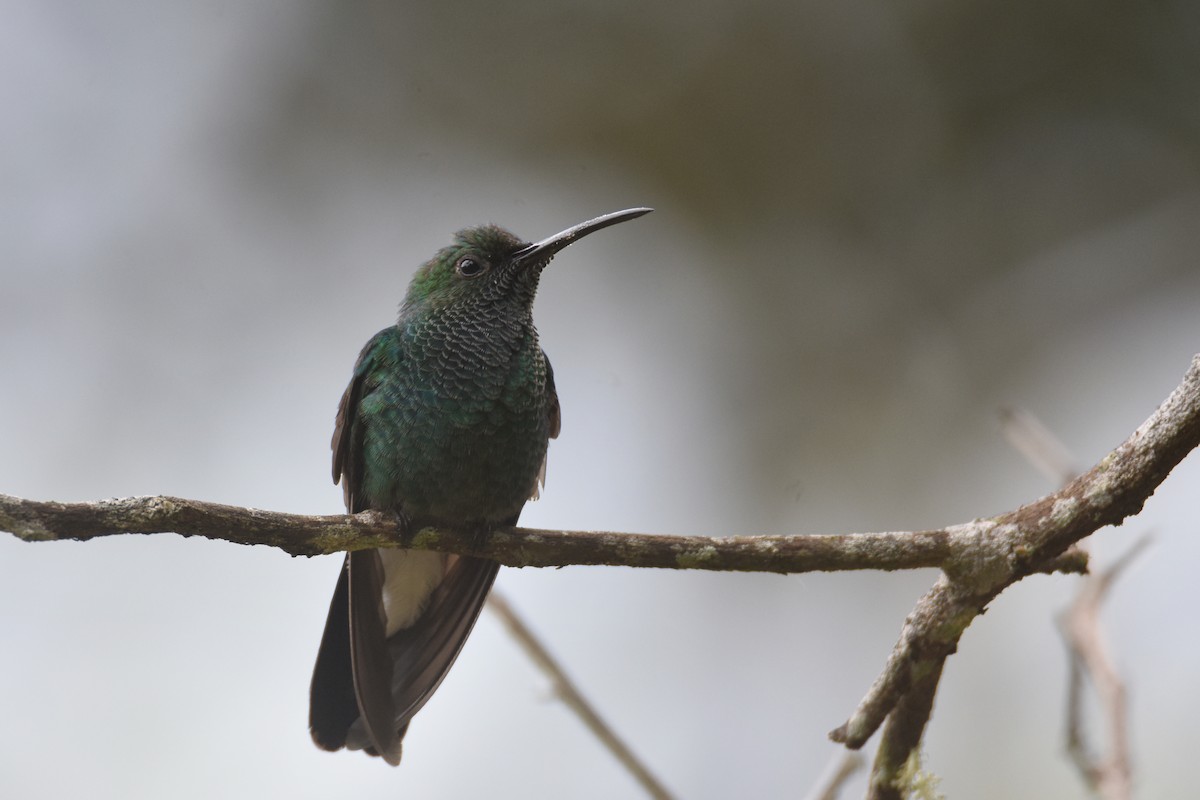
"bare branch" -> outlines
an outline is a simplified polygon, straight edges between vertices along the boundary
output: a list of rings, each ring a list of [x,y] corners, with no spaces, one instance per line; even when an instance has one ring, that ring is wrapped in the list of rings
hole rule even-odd
[[[107,535],[173,533],[239,543],[275,546],[293,555],[311,556],[350,550],[399,546],[486,557],[511,567],[556,567],[572,565],[595,565],[788,573],[871,569],[890,570],[936,567],[969,556],[970,537],[952,537],[950,530],[801,536],[740,536],[724,538],[498,527],[482,542],[472,531],[423,528],[406,541],[397,519],[371,510],[355,515],[308,516],[243,508],[167,496],[121,498],[88,503],[39,502],[0,494],[0,527],[27,541],[84,541]],[[1047,565],[1048,570],[1082,572],[1087,561],[1073,555]]]
[[[603,720],[588,701],[582,695],[562,668],[502,596],[493,590],[488,599],[491,609],[498,615],[527,654],[552,681],[555,693],[581,720],[589,730],[631,774],[651,797],[661,800],[671,800],[672,796],[632,751]]]
[[[867,796],[868,800],[900,800],[904,795],[899,779],[912,754],[919,746],[926,726],[931,714],[944,663],[943,659],[927,665],[927,669],[908,692],[904,694],[888,717],[874,762]]]
[[[1132,769],[1128,736],[1124,685],[1117,674],[1105,643],[1099,619],[1100,605],[1117,576],[1148,544],[1150,537],[1143,534],[1118,562],[1100,574],[1086,577],[1072,605],[1060,620],[1060,628],[1068,649],[1069,663],[1067,705],[1067,749],[1088,786],[1107,800],[1128,800],[1132,795]],[[1006,431],[1012,441],[1033,464],[1061,484],[1069,483],[1076,475],[1072,466],[1075,461],[1068,448],[1030,413],[1009,411],[1004,416]],[[1086,745],[1083,722],[1083,698],[1084,684],[1086,676],[1091,676],[1108,723],[1110,740],[1108,758],[1097,759]]]
[[[908,692],[928,674],[930,667],[954,652],[962,633],[991,600],[1009,585],[1042,568],[1048,559],[1057,557],[1075,543],[1105,525],[1114,525],[1137,512],[1174,466],[1200,443],[1200,356],[1195,357],[1181,384],[1134,434],[1094,467],[1056,492],[1006,514],[948,531],[952,539],[961,534],[974,542],[964,561],[943,564],[944,574],[910,614],[883,671],[848,721],[830,734],[831,738],[852,748],[861,747]]]
[[[1010,443],[1036,468],[1057,485],[1063,486],[1079,475],[1074,456],[1063,442],[1059,439],[1034,415],[1022,409],[1014,408],[1001,409],[1001,421],[1004,432]]]
[[[1116,670],[1103,637],[1099,619],[1100,606],[1119,574],[1152,540],[1148,535],[1140,538],[1125,554],[1102,573],[1087,578],[1074,602],[1061,619],[1060,627],[1070,655],[1070,678],[1068,691],[1067,749],[1088,785],[1106,800],[1129,800],[1132,796],[1132,767],[1128,737],[1125,687]],[[1082,694],[1085,675],[1091,678],[1108,721],[1109,737],[1108,757],[1099,760],[1090,753],[1084,737],[1082,715]]]
[[[169,497],[135,497],[87,503],[39,502],[0,494],[0,527],[27,541],[85,540],[108,535],[173,532],[245,544],[274,545],[294,555],[312,555],[371,548],[399,546],[487,557],[509,566],[600,565],[788,573],[861,569],[891,570],[941,566],[955,581],[967,583],[982,596],[1030,573],[1064,568],[1053,561],[1072,544],[1095,530],[1136,513],[1165,476],[1200,441],[1200,355],[1181,384],[1147,422],[1100,463],[1061,490],[1004,515],[933,531],[812,536],[740,536],[724,538],[505,528],[495,530],[482,544],[475,532],[425,528],[406,538],[396,520],[376,511],[353,515],[303,516]],[[1078,555],[1067,564],[1078,565]]]

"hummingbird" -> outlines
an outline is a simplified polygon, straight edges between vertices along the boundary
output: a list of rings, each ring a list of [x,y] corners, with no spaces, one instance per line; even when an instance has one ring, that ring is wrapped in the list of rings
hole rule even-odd
[[[341,482],[348,513],[372,510],[394,514],[406,531],[434,525],[483,532],[494,526],[515,525],[526,501],[536,498],[544,482],[548,442],[560,434],[561,416],[551,365],[540,345],[531,310],[542,271],[559,251],[588,234],[651,212],[650,208],[635,208],[602,215],[532,244],[493,224],[465,229],[414,274],[395,323],[372,337],[361,351],[337,411],[332,442],[334,484]],[[347,553],[331,602],[311,684],[310,730],[315,743],[325,750],[362,750],[397,766],[409,722],[435,692],[458,655],[483,606],[500,566],[489,559],[388,547]]]

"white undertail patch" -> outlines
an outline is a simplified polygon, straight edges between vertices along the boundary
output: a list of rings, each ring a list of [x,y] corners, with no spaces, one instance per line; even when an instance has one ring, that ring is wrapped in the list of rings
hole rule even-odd
[[[379,551],[384,571],[383,602],[386,619],[386,634],[388,638],[401,629],[411,627],[420,616],[430,596],[445,576],[448,566],[448,556],[443,553],[386,548]]]

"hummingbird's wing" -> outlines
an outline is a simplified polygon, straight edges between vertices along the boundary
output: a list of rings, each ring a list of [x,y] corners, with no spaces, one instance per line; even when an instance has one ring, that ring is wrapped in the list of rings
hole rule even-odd
[[[392,765],[399,764],[403,731],[393,724],[395,716],[391,690],[393,664],[386,641],[382,603],[382,565],[377,550],[366,550],[347,554],[331,603],[311,685],[310,730],[315,743],[323,749],[334,751],[349,746],[383,756]]]
[[[338,750],[347,745],[347,736],[360,718],[369,738],[367,746],[395,765],[400,759],[400,736],[392,721],[394,717],[391,693],[392,662],[386,646],[386,618],[383,606],[383,568],[377,551],[357,551],[347,555],[333,596],[315,668],[310,692],[310,730],[316,745],[328,750]],[[360,400],[371,389],[367,381],[374,365],[374,354],[389,330],[384,330],[371,339],[360,354],[352,378],[339,403],[332,442],[334,482],[342,482],[348,512],[352,514],[366,509],[360,493],[363,471],[362,432],[357,413]]]
[[[316,745],[328,750],[337,750],[346,746],[348,732],[362,714],[361,707],[378,710],[380,690],[376,690],[365,705],[358,694],[372,685],[381,686],[387,701],[383,706],[383,716],[390,717],[390,660],[385,647],[368,648],[364,645],[373,639],[382,643],[384,639],[381,581],[382,568],[373,550],[347,554],[331,603],[310,689],[310,730]],[[355,423],[358,407],[373,360],[372,353],[382,332],[365,345],[357,361],[351,382],[340,399],[332,442],[334,483],[342,482],[347,511],[353,513],[363,510],[358,496],[362,473],[361,431]],[[389,724],[380,726],[380,713],[371,713],[365,721],[371,730],[394,731]],[[398,740],[394,743],[382,732],[381,750],[386,753],[389,744],[398,750]],[[351,579],[351,563],[357,564]]]
[[[549,439],[557,439],[561,429],[561,410],[555,384],[553,370],[550,362],[543,349],[542,354],[546,369],[546,388],[548,400]]]
[[[550,362],[543,349],[541,354],[545,367],[545,373],[547,400],[547,418],[549,439],[556,439],[561,431],[561,409],[555,386],[553,370]],[[541,488],[545,486],[548,458],[548,452],[543,458],[530,498],[535,501],[539,498]]]
[[[375,364],[374,354],[384,336],[390,333],[390,329],[385,329],[371,338],[360,353],[350,382],[339,401],[331,444],[333,482],[342,484],[345,503],[348,512],[355,513],[364,510],[357,496],[361,484],[363,465],[362,430],[356,423],[359,403],[364,392],[371,388],[366,386],[367,378]]]
[[[349,617],[351,674],[360,722],[353,722],[346,733],[347,745],[354,749],[364,749],[373,754],[381,755],[389,764],[398,765],[401,757],[401,741],[407,722],[403,726],[395,724],[396,714],[392,693],[393,663],[387,643],[384,603],[384,569],[379,550],[366,550],[349,553],[347,569],[349,601]]]

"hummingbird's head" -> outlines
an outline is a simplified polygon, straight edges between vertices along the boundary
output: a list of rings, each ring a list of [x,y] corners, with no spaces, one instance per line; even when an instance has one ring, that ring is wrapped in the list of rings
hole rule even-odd
[[[418,270],[411,281],[401,314],[419,308],[433,309],[464,305],[513,303],[527,308],[531,307],[541,273],[556,253],[580,238],[605,227],[650,213],[650,208],[636,208],[605,215],[572,227],[542,241],[530,244],[494,224],[465,229],[455,234],[453,244],[441,250]]]

